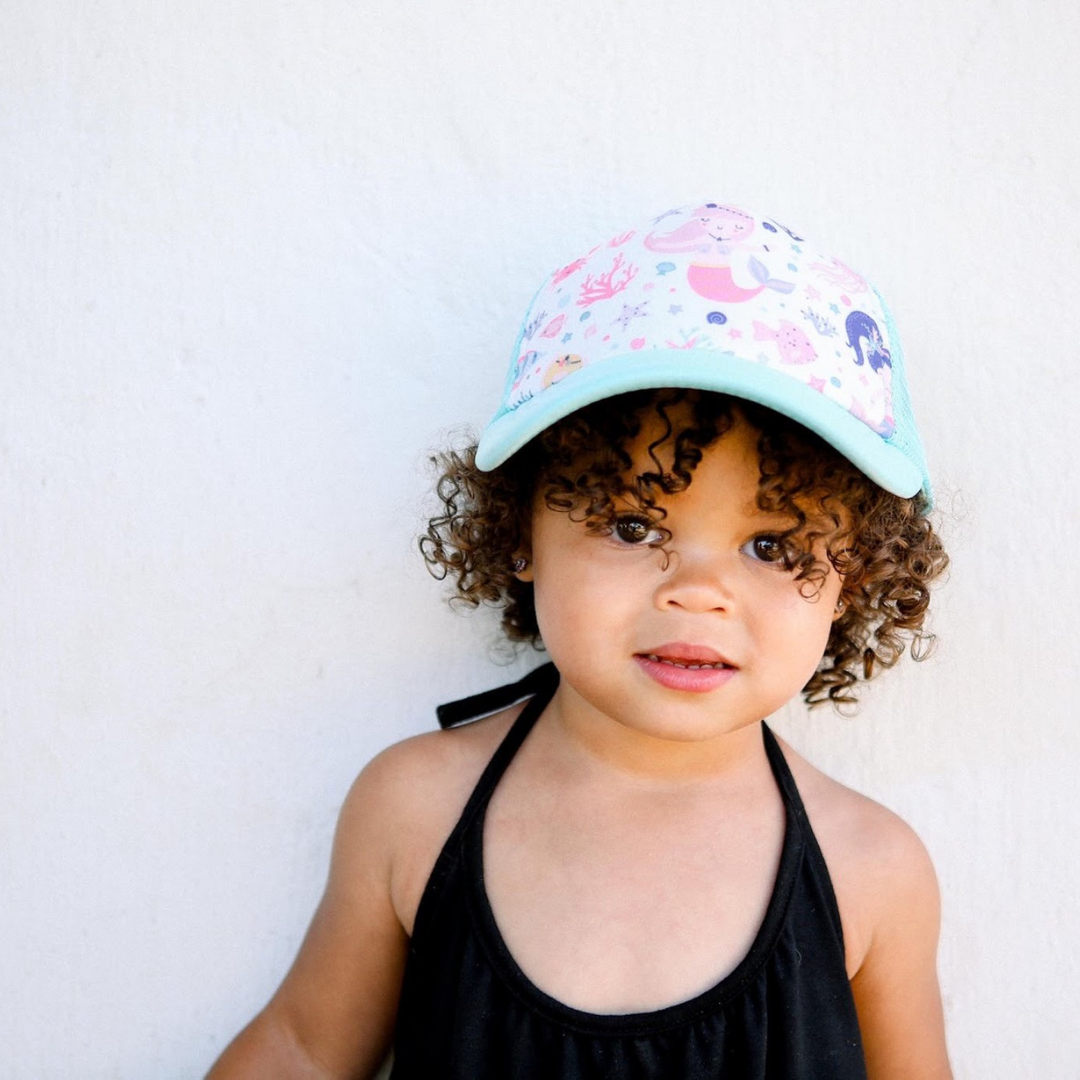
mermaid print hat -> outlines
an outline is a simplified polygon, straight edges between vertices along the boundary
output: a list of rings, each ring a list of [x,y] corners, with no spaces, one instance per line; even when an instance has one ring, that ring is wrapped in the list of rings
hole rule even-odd
[[[881,487],[898,496],[931,495],[924,454],[913,418],[897,331],[881,296],[863,277],[775,219],[711,201],[670,211],[593,248],[554,272],[539,290],[523,321],[498,411],[482,434],[476,457],[478,468],[491,471],[551,424],[590,403],[633,390],[676,387],[716,391],[757,402],[791,418],[821,436]]]

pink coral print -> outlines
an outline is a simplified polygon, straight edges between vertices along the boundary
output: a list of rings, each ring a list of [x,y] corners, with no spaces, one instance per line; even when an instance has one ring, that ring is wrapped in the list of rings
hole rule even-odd
[[[554,274],[552,279],[551,286],[553,287],[558,285],[567,278],[585,266],[589,258],[598,250],[598,246],[592,249],[587,255],[579,258],[568,264]]]
[[[566,320],[566,316],[564,312],[550,321],[541,332],[539,336],[542,338],[554,338],[562,328]]]
[[[830,256],[829,263],[815,262],[810,265],[819,275],[835,286],[848,292],[856,294],[870,290],[866,280],[839,260]]]
[[[798,326],[787,320],[780,320],[778,328],[774,329],[756,320],[753,323],[755,340],[768,340],[774,342],[783,362],[790,364],[803,364],[811,362],[817,358],[817,354],[806,335]]]
[[[635,234],[637,230],[630,230],[610,240],[607,245],[610,248],[615,248],[621,246],[629,241]]]
[[[638,273],[638,268],[632,264],[623,267],[624,257],[622,253],[616,256],[610,270],[595,277],[591,274],[587,275],[579,290],[579,297],[575,304],[584,307],[602,300],[609,299],[624,290]]]

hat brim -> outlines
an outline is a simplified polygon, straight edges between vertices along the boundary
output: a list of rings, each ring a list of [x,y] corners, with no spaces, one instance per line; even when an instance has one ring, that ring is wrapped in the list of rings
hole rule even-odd
[[[674,387],[720,392],[761,404],[795,420],[824,439],[882,488],[900,497],[912,497],[923,490],[929,499],[929,480],[903,452],[833,401],[801,382],[763,365],[752,364],[732,354],[730,360],[713,352],[698,355],[689,350],[660,348],[638,353],[615,355],[576,370],[512,410],[497,415],[482,434],[476,456],[477,467],[486,472],[496,468],[552,424],[591,403],[630,391]]]

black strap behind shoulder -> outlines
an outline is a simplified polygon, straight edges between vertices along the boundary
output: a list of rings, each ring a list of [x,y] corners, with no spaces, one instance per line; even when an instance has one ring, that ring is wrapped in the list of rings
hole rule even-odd
[[[496,712],[528,697],[534,696],[558,677],[555,668],[550,662],[535,669],[516,682],[438,706],[436,710],[439,726],[445,729]]]

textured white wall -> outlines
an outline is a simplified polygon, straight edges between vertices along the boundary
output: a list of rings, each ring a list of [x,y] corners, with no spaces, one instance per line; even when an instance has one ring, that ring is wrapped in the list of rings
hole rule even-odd
[[[0,1076],[15,1078],[194,1077],[284,974],[321,888],[335,812],[353,774],[385,743],[433,725],[433,703],[502,680],[487,651],[491,622],[448,614],[412,548],[425,491],[424,452],[458,422],[482,423],[493,408],[521,311],[552,264],[633,219],[705,195],[770,209],[845,257],[883,287],[899,319],[956,569],[939,602],[937,658],[887,675],[855,720],[793,711],[782,726],[818,762],[907,815],[935,854],[946,903],[942,971],[956,1073],[965,1078],[1075,1077],[1080,1051],[1076,1006],[1080,730],[1074,684],[1080,505],[1075,429],[1080,237],[1076,200],[1079,18],[1070,0],[847,4],[846,0],[560,4],[198,0],[182,4],[8,0],[0,12],[0,1009]]]

